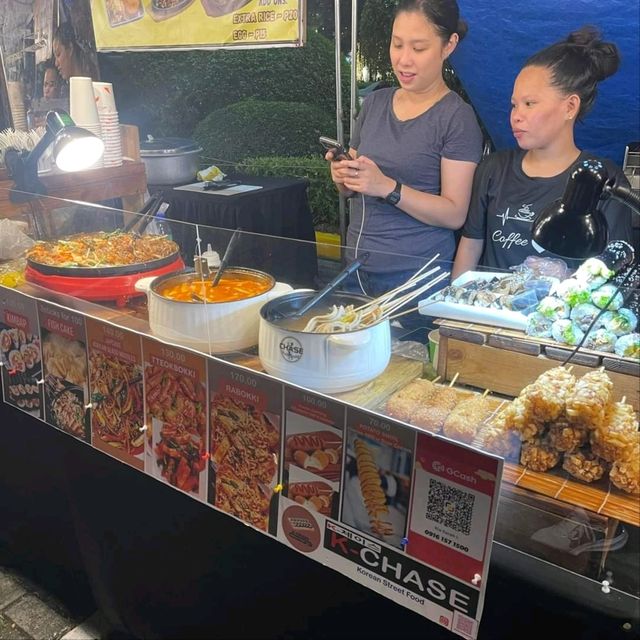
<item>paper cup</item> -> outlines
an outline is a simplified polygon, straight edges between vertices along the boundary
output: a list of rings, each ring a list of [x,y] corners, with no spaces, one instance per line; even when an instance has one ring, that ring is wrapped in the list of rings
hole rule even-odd
[[[428,345],[429,359],[432,364],[436,369],[438,362],[439,340],[440,336],[439,333],[439,329],[433,329],[428,334]]]
[[[93,90],[97,108],[99,112],[108,113],[116,113],[116,108],[112,83],[104,82],[93,82]]]
[[[99,124],[99,118],[95,100],[91,78],[75,76],[70,78],[70,115],[76,124],[80,123],[84,126],[95,124]]]

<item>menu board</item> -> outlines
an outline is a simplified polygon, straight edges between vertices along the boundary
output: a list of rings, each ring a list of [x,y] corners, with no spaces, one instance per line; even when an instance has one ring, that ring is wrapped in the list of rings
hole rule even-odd
[[[37,305],[41,334],[44,389],[45,422],[77,438],[90,442],[88,378],[86,351],[86,338],[84,316],[52,303],[38,301]]]
[[[78,438],[89,440],[94,447],[243,522],[465,638],[476,639],[484,601],[502,468],[502,459],[329,397],[280,382],[263,374],[185,349],[181,349],[55,305],[0,286],[0,348],[4,400]]]
[[[206,499],[207,416],[206,387],[206,361],[204,357],[193,352],[166,345],[150,338],[143,338],[146,436],[145,441],[145,471],[160,480],[202,500]]]
[[[210,424],[210,458],[208,502],[217,508],[260,530],[276,535],[276,519],[270,516],[277,507],[277,492],[281,439],[282,385],[269,377],[223,363],[217,360],[209,360]]]
[[[343,433],[345,414],[345,408],[343,404],[305,390],[286,386],[284,395],[285,425],[283,487],[279,508],[279,520],[278,537],[284,542],[304,553],[312,553],[319,547],[321,531],[326,517],[337,518],[340,504],[340,493],[344,447]]]
[[[92,443],[97,448],[140,470],[144,470],[144,446],[145,438],[143,392],[143,373],[141,340],[139,335],[88,317],[86,322],[91,403],[91,421]]]
[[[304,0],[181,0],[139,0],[90,0],[97,50],[194,48],[253,47],[281,45],[298,46],[302,43],[304,31]]]
[[[409,502],[409,491],[412,472],[415,431],[375,415],[350,408],[347,413],[347,449],[344,470],[344,491],[341,521],[392,546],[401,547],[406,532]]]
[[[25,296],[11,289],[2,288],[0,292],[0,361],[2,365],[2,388],[5,402],[40,419],[44,417],[44,401],[42,383],[42,364],[36,300]]]

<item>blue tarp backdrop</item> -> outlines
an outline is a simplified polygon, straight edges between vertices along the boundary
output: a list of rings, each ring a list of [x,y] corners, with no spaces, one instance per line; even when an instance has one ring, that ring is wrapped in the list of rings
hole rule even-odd
[[[599,85],[599,92],[594,109],[576,129],[578,147],[612,159],[621,166],[626,144],[640,139],[640,6],[637,0],[458,0],[462,16],[469,24],[469,33],[452,58],[452,63],[498,149],[516,146],[509,125],[510,98],[514,79],[527,58],[539,49],[564,38],[571,32],[586,24],[598,26],[605,40],[614,42],[621,52],[622,63],[617,73]]]

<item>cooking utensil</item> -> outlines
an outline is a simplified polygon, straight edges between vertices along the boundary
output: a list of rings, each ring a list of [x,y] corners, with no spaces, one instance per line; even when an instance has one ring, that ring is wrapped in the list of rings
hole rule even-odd
[[[219,266],[215,275],[212,282],[212,285],[215,286],[220,282],[221,277],[224,270],[227,266],[231,253],[239,237],[241,232],[241,228],[239,226],[234,232],[228,244]]]
[[[293,313],[304,305],[315,295],[313,291],[309,292],[293,291],[265,304],[260,311],[259,344],[259,357],[262,365],[269,374],[304,387],[326,393],[339,393],[362,386],[382,373],[388,365],[391,354],[391,340],[389,320],[385,318],[371,325],[346,333],[309,333],[302,330],[306,320],[292,318]],[[352,294],[334,292],[328,295],[328,304],[337,306],[358,305],[369,302],[369,298]]]
[[[152,195],[139,212],[141,216],[136,217],[123,228],[124,232],[129,232],[138,224],[144,222],[149,215],[154,216],[158,209],[155,207],[155,213],[150,213],[159,202],[162,196],[159,192]],[[145,229],[148,222],[144,227]],[[139,230],[138,233],[142,233]]]
[[[303,315],[307,312],[330,293],[343,281],[367,261],[369,256],[369,252],[365,252],[357,259],[344,269],[320,291],[316,295],[312,297],[299,309],[293,312],[292,317],[299,317]]]
[[[150,138],[140,143],[140,155],[145,165],[148,183],[152,185],[160,185],[183,184],[194,180],[199,167],[202,147],[193,140],[178,138]]]
[[[136,289],[147,294],[148,300],[149,324],[153,334],[174,343],[183,345],[200,351],[212,353],[224,353],[253,347],[258,341],[259,312],[264,303],[293,289],[287,284],[278,282],[270,275],[257,270],[235,267],[231,267],[226,270],[229,276],[236,275],[240,278],[252,278],[263,282],[269,287],[267,291],[251,297],[225,302],[207,302],[193,298],[183,301],[168,299],[161,294],[164,289],[173,286],[202,280],[193,270],[185,271],[155,278],[142,278],[136,282]]]

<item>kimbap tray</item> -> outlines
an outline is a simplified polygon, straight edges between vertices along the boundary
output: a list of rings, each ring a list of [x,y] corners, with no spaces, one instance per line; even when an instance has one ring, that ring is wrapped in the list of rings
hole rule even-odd
[[[507,309],[477,306],[459,302],[437,301],[437,292],[419,303],[419,312],[424,315],[466,322],[485,324],[493,326],[524,331],[527,325],[527,317],[522,313]],[[502,274],[469,271],[461,275],[451,283],[455,286],[461,286],[473,280],[490,280],[494,278],[505,278],[511,275],[506,273]]]

